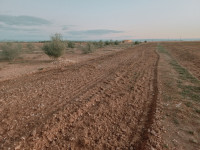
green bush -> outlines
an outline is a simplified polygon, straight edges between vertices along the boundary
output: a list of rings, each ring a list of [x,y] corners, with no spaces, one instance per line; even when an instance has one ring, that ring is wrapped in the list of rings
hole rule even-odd
[[[136,41],[135,40],[134,45],[137,45],[141,43],[139,41]]]
[[[44,44],[42,48],[42,49],[45,53],[46,54],[50,57],[55,58],[53,59],[60,57],[64,52],[65,46],[63,41],[62,38],[61,34],[57,34],[57,33],[51,37],[51,41],[49,42]]]
[[[102,48],[104,45],[104,43],[101,39],[98,43],[99,48]]]
[[[94,45],[91,43],[86,43],[88,44],[84,47],[83,47],[82,51],[84,55],[85,54],[92,53],[94,50]]]
[[[68,44],[68,48],[75,48],[75,43],[71,41],[69,41]]]
[[[6,43],[1,46],[2,52],[1,51],[3,59],[5,59],[11,61],[15,60],[20,54],[22,50],[22,48],[21,44],[17,43],[19,44]]]
[[[112,45],[116,43],[112,40],[108,40],[106,41],[105,42],[106,47],[108,45]]]
[[[102,48],[104,45],[103,41],[101,39],[99,42],[95,41],[94,42],[90,42],[94,47],[98,48]]]
[[[117,40],[113,43],[116,45],[119,45],[120,42]]]
[[[111,39],[109,42],[110,45],[113,45],[114,43],[113,39],[112,41]]]
[[[93,46],[98,47],[98,42],[94,41],[90,42],[88,43],[91,43]]]
[[[109,41],[105,41],[105,45],[110,45],[110,42]]]

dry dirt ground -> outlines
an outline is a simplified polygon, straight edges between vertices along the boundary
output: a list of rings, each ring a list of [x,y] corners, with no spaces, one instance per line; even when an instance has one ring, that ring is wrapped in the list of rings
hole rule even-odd
[[[198,44],[184,43],[151,43],[143,44],[125,49],[109,51],[87,55],[78,55],[81,61],[76,61],[76,63],[63,63],[67,56],[62,59],[61,65],[48,68],[40,69],[33,73],[16,77],[8,80],[4,78],[0,83],[0,149],[72,149],[130,149],[134,150],[191,149],[198,150],[200,145],[200,115],[199,94],[200,86],[198,76],[197,76],[199,69],[192,66],[185,66],[187,60],[182,58],[180,55],[182,48],[188,47],[187,53],[193,54],[192,47],[199,55]],[[196,56],[195,65],[199,57]]]
[[[200,150],[200,83],[199,79],[200,71],[200,42],[166,42],[159,44],[158,52],[160,56],[159,69],[159,78],[162,84],[161,84],[160,88],[162,100],[162,123],[164,128],[164,132],[162,132],[162,136],[165,142],[163,146],[167,149],[186,150]]]
[[[166,47],[168,50],[179,63],[183,66],[189,71],[196,77],[200,80],[200,42],[177,42],[175,43],[162,43],[164,47]]]
[[[99,57],[100,56],[109,54],[118,51],[122,50],[130,46],[130,44],[122,44],[118,46],[104,46],[106,47],[96,49],[93,53],[87,55],[83,54],[82,55],[80,44],[77,44],[76,48],[68,48],[66,49],[66,53],[60,58],[56,61],[50,59],[47,55],[46,56],[42,50],[43,43],[19,43],[22,45],[22,55],[14,61],[9,62],[9,61],[2,60],[0,56],[0,81],[2,81],[18,77],[22,75],[38,72],[40,70],[46,70],[57,67],[61,67],[63,65],[67,65],[76,63]],[[33,46],[31,49],[27,46],[30,44]],[[3,44],[5,43],[0,43],[0,48]]]
[[[137,149],[158,148],[160,139],[157,133],[159,132],[158,128],[152,129],[156,119],[155,115],[158,96],[157,69],[159,57],[155,50],[157,45],[154,43],[142,45],[117,52],[79,63],[48,70],[2,82],[0,82],[0,95],[1,99],[0,112],[0,143],[1,149],[5,149],[9,148],[14,149],[92,149]],[[155,140],[150,141],[150,137]]]

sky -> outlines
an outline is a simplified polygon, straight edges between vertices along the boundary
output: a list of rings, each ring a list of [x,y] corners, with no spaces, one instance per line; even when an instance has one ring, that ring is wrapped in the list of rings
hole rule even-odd
[[[27,41],[48,40],[53,34],[58,33],[62,34],[63,38],[66,40],[104,40],[111,39],[115,40],[132,39],[177,39],[200,38],[200,0],[0,0],[0,40],[20,40]]]

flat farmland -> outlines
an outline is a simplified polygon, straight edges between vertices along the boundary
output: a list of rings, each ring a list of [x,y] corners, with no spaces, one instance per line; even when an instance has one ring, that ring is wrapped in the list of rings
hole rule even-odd
[[[23,75],[5,80],[0,81],[0,149],[98,149],[130,149],[134,150],[173,149],[200,149],[200,103],[199,62],[200,54],[199,50],[200,42],[149,42],[102,54],[93,56],[90,54],[85,55],[84,61],[61,65],[38,71],[27,75]]]
[[[37,73],[27,76],[20,77],[13,80],[4,81],[0,83],[1,107],[1,111],[0,115],[1,125],[0,132],[1,148],[8,148],[43,149],[47,148],[56,149],[60,148],[71,149],[96,149],[121,148],[130,149],[145,149],[149,142],[149,134],[155,118],[156,105],[158,96],[157,77],[157,69],[159,57],[155,50],[157,45],[153,43],[141,45],[111,54],[90,60],[77,64]]]
[[[176,59],[180,62],[180,64],[187,68],[191,73],[199,79],[200,79],[200,42],[180,42],[172,43],[174,42],[169,43],[165,42],[167,43],[163,43],[164,47],[166,47],[168,50],[173,56]]]
[[[160,88],[162,100],[162,109],[163,107],[162,119],[163,127],[165,128],[162,136],[165,141],[164,147],[167,149],[185,149],[183,150],[192,149],[196,150],[200,149],[200,93],[200,56],[200,42],[164,42],[158,44],[158,51],[160,56],[159,69],[159,77],[161,84]]]

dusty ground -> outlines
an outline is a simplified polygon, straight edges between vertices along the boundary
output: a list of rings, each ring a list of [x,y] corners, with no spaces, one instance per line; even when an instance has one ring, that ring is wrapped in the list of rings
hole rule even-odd
[[[22,54],[17,60],[9,62],[0,58],[0,81],[2,81],[18,77],[22,75],[26,75],[32,73],[37,72],[41,70],[45,70],[57,67],[61,67],[63,65],[68,65],[73,64],[91,59],[96,58],[100,56],[105,55],[122,50],[130,46],[130,44],[126,44],[119,46],[107,46],[102,48],[96,49],[93,53],[86,55],[82,54],[81,50],[80,49],[80,44],[75,48],[72,49],[68,48],[63,56],[56,61],[51,59],[46,55],[44,53],[41,48],[43,44],[44,43],[20,43],[22,46]],[[34,47],[30,49],[27,45],[30,44]],[[0,46],[4,44],[5,43],[0,43]]]
[[[161,44],[168,49],[168,50],[178,62],[186,68],[195,76],[199,79],[200,79],[200,42],[180,42],[172,43],[166,42]]]
[[[200,71],[199,67],[200,53],[200,42],[182,42],[178,43],[161,43],[160,46],[161,46],[158,50],[160,56],[159,71],[159,78],[162,84],[160,89],[162,93],[162,105],[163,109],[162,118],[162,122],[164,129],[162,135],[165,142],[163,146],[167,149],[186,150],[196,150],[200,149],[200,85],[199,76],[198,72]]]
[[[24,63],[12,64],[7,63],[0,71],[8,75],[9,67],[12,75],[7,77],[2,75],[2,79],[0,83],[0,149],[99,149],[130,149],[134,150],[175,149],[191,149],[198,150],[200,147],[200,106],[199,101],[200,85],[198,77],[199,43],[187,42],[172,42],[168,43],[148,43],[129,48],[121,47],[111,47],[97,51],[91,54],[86,55],[82,55],[78,50],[73,53],[69,52],[62,58],[55,62],[50,62],[49,58],[40,53],[41,51],[36,54],[26,54],[23,58]],[[30,68],[30,70],[23,72],[23,68]],[[13,72],[13,66],[17,68]]]
[[[32,74],[28,76],[24,76],[11,80],[0,82],[0,93],[1,97],[0,118],[1,124],[0,133],[1,149],[5,149],[9,148],[14,149],[57,149],[61,148],[68,149],[108,149],[112,148],[125,149],[140,149],[159,148],[160,138],[158,135],[160,128],[152,128],[156,119],[155,115],[158,96],[157,75],[157,68],[159,57],[155,50],[157,44],[146,44],[89,60],[84,62]]]

